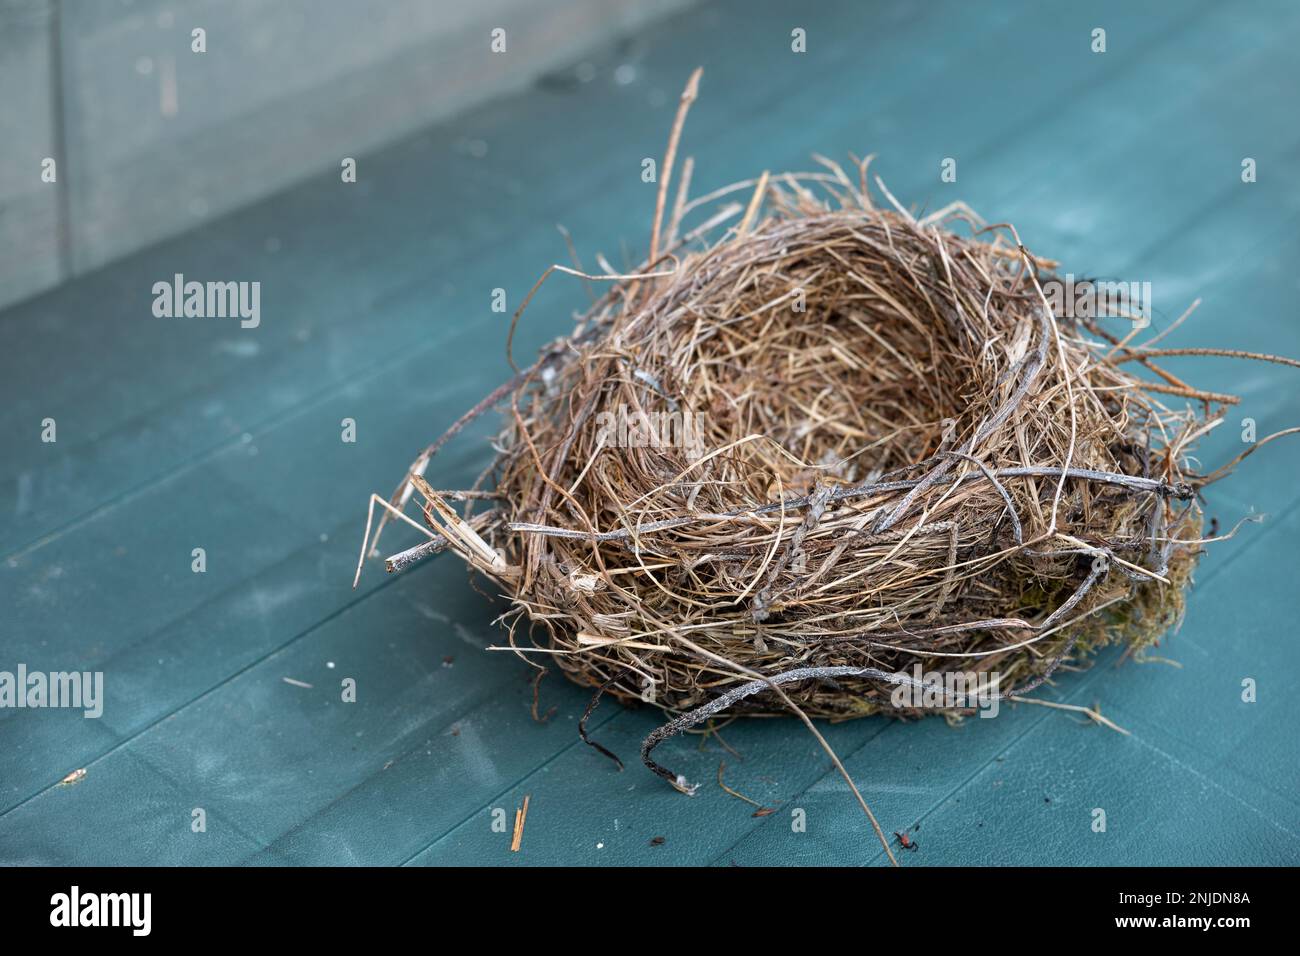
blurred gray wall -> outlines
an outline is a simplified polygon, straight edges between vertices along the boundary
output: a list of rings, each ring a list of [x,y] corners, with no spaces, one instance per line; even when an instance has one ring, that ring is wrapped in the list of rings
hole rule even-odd
[[[580,55],[583,50],[688,4],[687,0],[25,0],[0,0],[0,306],[13,302],[329,168],[441,118],[518,87]],[[491,30],[506,30],[506,53],[490,53]],[[206,30],[206,53],[192,52],[192,29]],[[55,159],[56,182],[42,182],[42,162]]]

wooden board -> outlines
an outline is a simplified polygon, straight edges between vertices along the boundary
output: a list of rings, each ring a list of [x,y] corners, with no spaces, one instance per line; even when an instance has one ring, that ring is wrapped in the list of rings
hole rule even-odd
[[[500,606],[475,592],[452,558],[392,578],[372,564],[356,592],[349,589],[368,493],[388,492],[414,453],[506,375],[505,318],[489,309],[494,287],[516,304],[547,264],[568,260],[557,222],[571,230],[584,261],[635,262],[647,244],[655,188],[640,181],[641,158],[660,156],[680,85],[696,64],[706,71],[682,150],[696,159],[696,194],[767,169],[811,168],[810,154],[878,153],[876,168],[902,202],[934,209],[959,197],[1076,272],[1152,282],[1159,330],[1200,295],[1205,303],[1172,342],[1300,354],[1295,262],[1300,260],[1300,135],[1293,126],[1300,10],[1291,4],[843,3],[794,10],[771,4],[707,3],[642,32],[633,45],[593,52],[594,78],[565,73],[363,159],[355,186],[328,174],[0,314],[0,472],[11,499],[0,522],[0,669],[103,670],[107,704],[98,721],[68,711],[0,710],[0,861],[54,863],[592,864],[878,863],[884,858],[845,785],[810,736],[792,720],[736,723],[722,733],[743,760],[697,738],[666,743],[663,761],[704,786],[687,799],[638,766],[635,752],[657,715],[602,705],[592,732],[629,763],[624,774],[578,741],[574,728],[589,696],[552,675],[540,688],[549,723],[532,721],[528,667],[507,654],[486,652]],[[1271,516],[1210,552],[1198,573],[1185,624],[1159,651],[1182,666],[1102,660],[1042,696],[1100,708],[1132,733],[1125,737],[1045,707],[1019,706],[960,727],[867,720],[825,729],[887,831],[920,828],[902,863],[1300,863],[1300,814],[1292,690],[1300,671],[1294,636],[1299,446],[1282,441],[1254,457],[1208,501],[1223,526],[1254,510]],[[1203,460],[1215,463],[1241,450],[1239,418],[1253,417],[1261,435],[1300,422],[1300,378],[1283,367],[1186,358],[1169,364],[1204,387],[1243,395],[1239,413],[1204,444]],[[196,279],[261,281],[262,325],[152,317],[152,284],[179,272]],[[529,308],[515,350],[521,356],[562,331],[585,300],[580,282],[554,277]],[[488,422],[451,445],[430,472],[436,486],[465,486],[490,459]],[[510,853],[510,825],[526,794],[531,801],[520,853]],[[776,811],[764,817],[715,785],[721,760],[728,785]],[[958,183],[939,182],[943,158],[958,159]],[[793,28],[807,30],[808,53],[789,52]],[[1090,52],[1091,29],[1107,29],[1107,53]],[[1257,159],[1258,183],[1241,182],[1242,158]],[[342,419],[356,419],[358,442],[340,442]],[[58,442],[40,442],[45,417],[57,420]],[[1242,679],[1258,681],[1258,702],[1241,701]],[[357,681],[357,702],[340,701],[341,679]],[[206,549],[207,573],[190,571],[196,547]],[[1091,832],[1094,809],[1106,810],[1107,832]],[[195,807],[206,812],[207,832],[191,832]]]

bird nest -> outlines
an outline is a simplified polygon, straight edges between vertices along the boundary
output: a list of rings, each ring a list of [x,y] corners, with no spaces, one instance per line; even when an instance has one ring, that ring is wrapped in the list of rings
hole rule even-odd
[[[574,330],[472,410],[414,464],[387,505],[396,513],[418,492],[429,541],[389,559],[390,570],[447,547],[496,583],[510,602],[509,643],[529,660],[551,662],[575,682],[669,711],[670,721],[645,742],[644,761],[680,788],[685,782],[654,762],[649,751],[665,737],[716,715],[798,713],[806,718],[969,713],[978,703],[970,696],[898,699],[897,689],[925,685],[925,673],[957,671],[990,678],[997,698],[1021,695],[1047,679],[1058,666],[1110,642],[1144,648],[1177,623],[1203,542],[1198,490],[1227,471],[1199,475],[1188,455],[1231,397],[1198,391],[1153,364],[1164,351],[1132,344],[1142,325],[1137,312],[1110,325],[1053,301],[1056,264],[1029,253],[1009,226],[987,227],[960,204],[922,219],[900,207],[882,184],[870,191],[865,160],[849,173],[827,161],[823,172],[762,177],[693,201],[685,198],[690,163],[663,230],[667,182],[662,183],[650,255],[638,273],[586,275],[610,285]],[[437,492],[423,478],[433,451],[477,414],[498,404],[508,409],[492,467],[472,492]],[[686,96],[664,166],[671,171]]]

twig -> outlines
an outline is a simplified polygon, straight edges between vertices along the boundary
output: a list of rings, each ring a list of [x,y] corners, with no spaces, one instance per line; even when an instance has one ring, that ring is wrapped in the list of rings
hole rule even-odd
[[[720,788],[730,795],[758,809],[764,809],[763,805],[756,801],[736,791],[725,784],[723,777],[725,770],[725,761],[720,761],[717,774],[717,781]]]
[[[1017,703],[1022,703],[1081,713],[1089,717],[1094,722],[1127,736],[1131,735],[1129,731],[1119,726],[1101,714],[1099,710],[1082,706],[1019,696],[1011,696],[1007,699]]]
[[[660,175],[649,253],[649,262],[657,262],[662,220],[676,155],[681,134],[688,113],[698,94],[699,82],[703,71],[703,67],[697,67],[692,73],[680,98],[677,113],[670,135],[664,158],[659,171]]]
[[[624,765],[620,758],[611,751],[589,737],[586,727],[589,720],[600,701],[601,697],[616,681],[617,677],[607,681],[596,690],[578,723],[578,731],[580,738],[583,742],[614,762],[619,772],[624,771]]]

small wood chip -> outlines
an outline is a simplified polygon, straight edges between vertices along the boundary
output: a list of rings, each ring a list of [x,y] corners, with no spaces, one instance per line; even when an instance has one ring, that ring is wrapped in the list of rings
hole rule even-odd
[[[519,852],[528,809],[530,799],[530,795],[525,795],[522,808],[516,810],[516,814],[511,846],[511,852]]]

